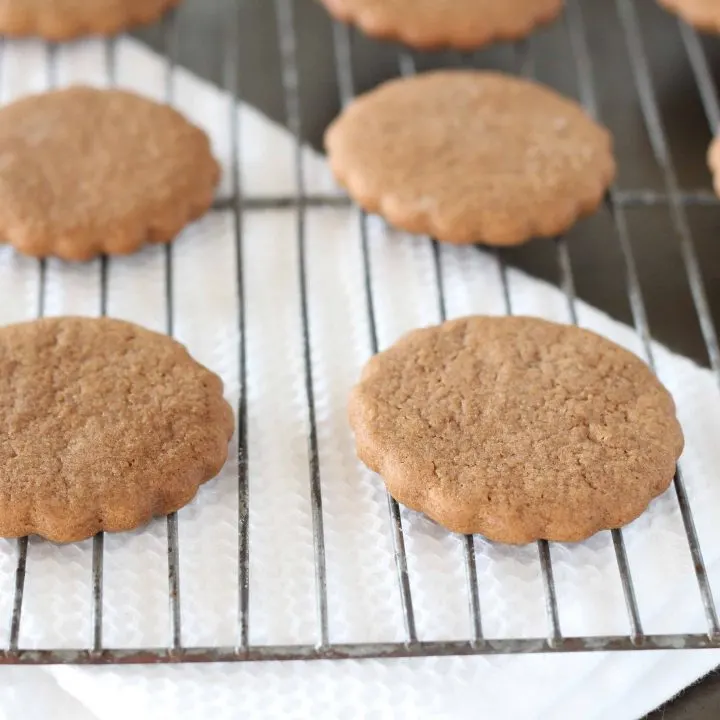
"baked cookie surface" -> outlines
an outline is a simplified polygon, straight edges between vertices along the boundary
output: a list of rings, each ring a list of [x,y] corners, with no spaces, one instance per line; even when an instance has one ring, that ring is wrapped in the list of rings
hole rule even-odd
[[[350,398],[349,415],[361,461],[382,476],[392,496],[406,506],[422,512],[452,531],[481,534],[492,540],[516,544],[537,540],[580,541],[603,529],[619,528],[637,518],[671,483],[684,442],[672,398],[641,359],[590,331],[524,317],[469,317],[409,333],[389,349],[370,360]]]
[[[169,9],[179,4],[182,0],[0,0],[0,34],[8,36],[39,36],[48,40],[61,41],[84,35],[112,35],[132,26],[150,23],[159,19]]]
[[[183,346],[168,337],[119,320],[68,317],[42,320],[0,328],[0,536],[13,537],[35,534],[60,543],[85,539],[99,532],[131,530],[147,523],[153,516],[170,514],[192,501],[200,485],[217,475],[225,462],[234,426],[233,412],[223,397],[222,380],[192,359]]]
[[[0,241],[12,244],[20,252],[37,257],[56,256],[68,260],[86,260],[102,253],[127,255],[148,242],[169,243],[188,223],[205,213],[211,205],[220,175],[207,135],[172,108],[122,90],[101,90],[81,86],[28,97],[0,109]]]
[[[660,4],[670,11],[678,15],[685,21],[701,30],[711,32],[720,33],[720,4],[714,0],[659,0]]]
[[[587,116],[579,105],[538,84],[499,73],[459,70],[434,72],[391,81],[355,100],[327,130],[325,141],[334,175],[356,202],[369,212],[376,212],[398,228],[453,244],[485,243],[491,245],[517,245],[535,236],[556,236],[566,231],[575,221],[597,209],[616,173],[610,133]]]
[[[356,24],[368,35],[400,41],[412,46],[425,49],[444,47],[463,49],[473,49],[498,40],[515,40],[529,35],[535,28],[556,18],[562,10],[564,0],[445,0],[321,0],[330,12],[339,20]]]

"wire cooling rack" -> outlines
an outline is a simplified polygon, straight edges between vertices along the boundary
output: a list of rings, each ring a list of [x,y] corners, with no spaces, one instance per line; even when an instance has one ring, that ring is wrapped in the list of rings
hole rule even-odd
[[[548,633],[540,637],[493,639],[484,636],[474,538],[464,537],[464,553],[471,635],[464,640],[424,641],[419,639],[400,508],[391,497],[387,501],[405,637],[401,642],[367,643],[335,643],[329,630],[326,551],[308,301],[308,275],[306,265],[307,209],[351,205],[347,198],[307,193],[305,182],[295,9],[293,0],[275,0],[275,14],[286,122],[294,138],[297,194],[285,197],[245,197],[237,160],[230,175],[232,194],[218,199],[213,212],[232,212],[236,240],[239,334],[238,474],[239,512],[237,520],[238,574],[237,643],[227,647],[188,647],[183,645],[177,516],[167,517],[167,580],[172,640],[168,647],[116,649],[105,646],[103,635],[104,535],[93,539],[92,566],[92,637],[87,649],[26,649],[19,645],[29,545],[27,538],[19,539],[8,651],[0,650],[1,664],[37,664],[60,663],[100,664],[414,657],[459,655],[694,648],[720,648],[718,615],[682,475],[678,470],[674,484],[707,627],[706,632],[687,634],[644,633],[622,530],[612,531],[612,545],[622,585],[630,632],[614,636],[564,636],[548,542],[538,542]],[[286,208],[295,209],[305,394],[307,410],[316,601],[317,641],[309,645],[255,645],[250,641],[250,566],[248,468],[248,376],[246,342],[246,272],[242,249],[243,213],[247,210]],[[717,203],[711,192],[686,192],[680,189],[635,9],[631,0],[616,0],[617,11],[632,64],[630,68],[653,153],[662,173],[664,188],[633,193],[611,187],[606,200],[624,263],[627,291],[634,324],[647,361],[654,366],[651,338],[635,257],[629,236],[627,213],[631,206],[668,206],[712,370],[720,378],[720,348],[687,215],[688,205]],[[583,104],[595,116],[598,106],[592,55],[588,44],[582,0],[568,0],[564,17]],[[704,50],[694,29],[681,25],[681,36],[712,131],[720,126],[720,103]],[[336,78],[341,102],[346,105],[357,93],[352,51],[353,30],[336,23],[332,29]],[[367,217],[359,212],[362,266],[371,349],[376,353],[379,347]],[[225,86],[238,102],[241,68],[233,3],[227,3],[227,34],[223,45]],[[575,284],[570,254],[564,237],[554,242],[559,273],[570,316],[577,323]],[[166,59],[166,98],[172,103],[178,43],[175,15],[169,15],[162,27]],[[165,248],[166,331],[173,335],[173,246]],[[434,273],[441,319],[447,316],[441,251],[432,240]],[[528,42],[513,47],[515,68],[519,74],[532,75],[534,54]],[[506,312],[513,313],[505,253],[497,251]],[[400,49],[397,60],[397,74],[410,75],[416,72],[416,57]],[[101,259],[101,313],[107,312],[108,260]],[[46,262],[39,262],[39,317],[45,313]],[[106,41],[106,62],[111,81],[115,71],[115,40]],[[239,132],[236,112],[231,114],[233,158],[238,158]],[[48,77],[55,78],[57,47],[48,48]]]

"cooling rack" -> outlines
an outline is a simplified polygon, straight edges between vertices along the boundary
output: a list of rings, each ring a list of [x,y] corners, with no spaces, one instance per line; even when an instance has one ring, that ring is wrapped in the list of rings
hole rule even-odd
[[[692,563],[707,631],[681,634],[645,633],[622,530],[611,531],[612,546],[622,586],[629,631],[623,635],[568,636],[563,632],[549,543],[542,541],[537,544],[544,594],[547,634],[538,637],[490,638],[484,632],[479,586],[483,579],[476,562],[475,539],[469,535],[462,540],[471,634],[465,639],[424,641],[418,631],[400,506],[389,495],[386,500],[405,638],[396,642],[333,642],[328,620],[327,537],[324,526],[315,378],[313,371],[306,244],[309,233],[306,214],[311,208],[350,207],[347,197],[308,192],[305,178],[302,127],[302,97],[294,0],[275,0],[274,11],[286,124],[293,136],[297,193],[285,196],[245,196],[238,162],[234,162],[229,181],[232,193],[217,198],[213,213],[231,213],[236,240],[239,380],[237,455],[239,506],[237,521],[238,565],[237,643],[229,646],[190,647],[184,644],[177,515],[167,518],[167,592],[170,609],[170,641],[166,647],[111,648],[104,641],[104,535],[94,537],[92,553],[92,636],[86,648],[27,649],[20,642],[29,548],[28,538],[19,539],[8,649],[0,651],[1,664],[76,663],[80,664],[386,658],[493,654],[701,648],[720,648],[720,627],[716,608],[681,468],[674,479],[674,489]],[[317,638],[312,644],[262,645],[251,642],[250,585],[250,523],[248,407],[249,388],[246,328],[247,268],[242,250],[243,216],[248,211],[280,208],[295,210],[304,394],[308,425],[310,497],[312,519]],[[720,379],[720,348],[688,216],[689,206],[718,204],[710,191],[683,191],[676,172],[636,11],[631,0],[615,1],[631,65],[631,73],[654,157],[662,171],[663,188],[630,192],[613,186],[605,199],[623,261],[628,299],[634,324],[646,360],[654,368],[653,345],[627,217],[629,208],[667,206],[713,373]],[[590,114],[598,116],[595,60],[589,46],[582,0],[567,0],[564,19],[582,102]],[[681,36],[711,130],[720,127],[720,102],[704,48],[695,30],[681,24]],[[235,3],[223,4],[225,35],[221,47],[224,85],[237,103],[242,74],[251,70],[242,66]],[[337,89],[342,104],[348,104],[358,92],[352,49],[354,30],[334,23],[332,34]],[[379,350],[375,294],[367,215],[357,212],[369,344],[373,353]],[[571,257],[565,237],[554,239],[555,259],[570,318],[578,322],[575,282]],[[178,40],[176,15],[170,14],[161,27],[166,62],[164,95],[173,103]],[[166,308],[165,331],[174,333],[173,245],[164,249]],[[438,245],[430,239],[440,318],[447,316],[442,253]],[[533,74],[534,58],[531,42],[522,42],[511,48],[515,72],[528,76]],[[496,252],[507,315],[513,312],[506,252]],[[410,75],[417,71],[417,57],[400,48],[397,57],[397,74]],[[100,309],[107,313],[109,260],[100,259]],[[44,315],[47,263],[38,262],[38,316]],[[116,40],[104,43],[109,80],[114,81]],[[232,158],[237,159],[240,133],[236,112],[231,113]],[[49,83],[55,83],[58,47],[47,50]],[[460,64],[474,65],[475,57],[457,56]]]

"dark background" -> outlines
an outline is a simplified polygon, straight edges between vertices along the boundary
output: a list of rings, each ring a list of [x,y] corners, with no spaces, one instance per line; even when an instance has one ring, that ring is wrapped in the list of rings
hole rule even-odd
[[[667,167],[671,167],[686,199],[681,209],[680,222],[686,219],[699,264],[713,321],[720,317],[720,204],[713,198],[706,158],[711,132],[677,20],[660,9],[654,0],[570,0],[581,12],[585,35],[590,47],[599,118],[614,132],[620,167],[617,189],[638,194],[638,201],[626,207],[626,216],[651,330],[656,339],[704,364],[709,362],[681,252],[681,239],[668,200]],[[159,25],[137,34],[160,51],[171,49],[176,61],[218,84],[228,83],[227,47],[231,43],[239,60],[237,71],[240,96],[280,123],[286,119],[275,8],[271,0],[186,0],[175,18],[176,42],[169,42]],[[312,0],[297,0],[294,5],[301,97],[302,134],[307,141],[320,148],[323,130],[340,109],[331,23],[322,7]],[[623,321],[633,323],[627,293],[626,272],[611,211],[607,207],[569,232],[568,238],[578,296]],[[562,20],[534,35],[529,50],[535,76],[570,96],[582,96],[571,38],[572,23]],[[353,34],[353,60],[356,88],[359,93],[398,73],[398,47]],[[650,717],[671,720],[717,720],[720,716],[720,677],[711,677]],[[633,3],[662,125],[654,127],[655,146],[638,94],[632,51],[637,39],[619,11]],[[415,54],[419,68],[465,64],[509,70],[517,69],[517,53],[510,46],[500,46],[468,56],[451,53]],[[552,241],[536,241],[507,254],[508,262],[535,275],[558,283],[557,257]],[[710,68],[720,71],[720,36],[701,39]],[[652,204],[639,202],[645,191],[655,191]],[[667,139],[668,162],[662,167],[663,139]]]

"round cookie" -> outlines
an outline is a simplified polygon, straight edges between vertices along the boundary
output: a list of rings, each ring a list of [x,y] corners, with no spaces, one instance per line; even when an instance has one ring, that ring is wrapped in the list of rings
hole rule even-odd
[[[112,35],[132,26],[151,23],[157,20],[169,9],[179,4],[182,0],[0,0],[0,34],[14,37],[37,36],[54,41],[61,41],[84,35]]]
[[[596,211],[616,173],[610,133],[587,116],[579,105],[536,83],[495,72],[454,70],[433,72],[388,82],[354,101],[328,129],[325,140],[333,172],[355,201],[369,212],[377,212],[392,224],[411,233],[431,235],[446,243],[463,244],[517,245],[535,236],[552,237],[565,232],[578,218]]]
[[[217,475],[225,462],[234,425],[233,412],[223,397],[222,380],[193,360],[182,345],[167,337],[115,319],[64,318],[42,320],[0,328],[0,536],[15,537],[36,534],[57,542],[79,541],[102,531],[122,531],[138,528],[154,516],[170,514],[192,501],[200,485]]]
[[[388,350],[370,360],[350,398],[349,415],[361,461],[382,476],[392,496],[408,507],[422,512],[452,531],[481,534],[492,540],[516,544],[537,540],[580,541],[603,529],[619,528],[637,518],[671,483],[684,442],[672,398],[642,360],[608,340],[586,330],[524,317],[469,317],[409,333]]]
[[[356,24],[368,35],[400,41],[423,50],[444,47],[460,49],[473,49],[495,41],[519,39],[530,34],[535,27],[555,19],[562,10],[564,0],[454,0],[321,0],[330,12],[339,20]]]
[[[169,243],[186,224],[204,214],[212,203],[220,172],[207,135],[170,107],[125,91],[75,87],[68,89],[31,96],[0,109],[0,240],[11,244],[21,252],[38,258],[53,255],[69,260],[87,260],[99,254],[126,254],[135,251],[147,242]]]
[[[720,4],[715,0],[659,0],[660,4],[670,11],[678,15],[686,22],[702,30],[710,32],[720,33]]]

